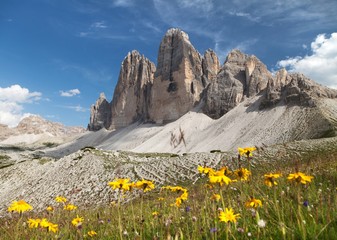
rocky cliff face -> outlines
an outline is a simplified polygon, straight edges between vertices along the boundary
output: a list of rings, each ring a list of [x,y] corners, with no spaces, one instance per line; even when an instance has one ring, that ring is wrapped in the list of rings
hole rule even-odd
[[[273,77],[264,64],[254,56],[249,56],[240,52],[239,50],[234,50],[229,53],[223,66],[217,75],[215,80],[210,83],[205,94],[205,105],[203,109],[206,114],[213,118],[219,118],[236,106],[246,97],[252,97],[259,93],[266,88],[269,81],[273,82]]]
[[[281,69],[281,70],[277,72],[275,78],[270,80],[268,83],[265,94],[265,97],[261,104],[260,108],[272,107],[280,103],[283,104],[290,104],[311,107],[315,107],[317,99],[322,98],[337,98],[337,90],[331,89],[328,88],[316,83],[302,74],[298,73],[294,73],[288,74],[285,69]]]
[[[196,103],[200,101],[200,95],[204,88],[206,83],[203,84],[202,57],[194,48],[190,42],[187,34],[178,29],[170,29],[164,37],[160,45],[158,57],[158,64],[152,88],[152,94],[151,99],[152,105],[150,109],[150,118],[157,123],[161,123],[175,120],[187,112],[194,107]]]
[[[133,51],[126,56],[122,64],[117,85],[114,92],[114,95],[109,107],[105,97],[100,97],[91,109],[91,113],[90,122],[88,126],[89,130],[98,130],[102,128],[111,129],[116,129],[127,126],[132,123],[137,121],[163,123],[176,120],[194,107],[201,99],[201,94],[209,83],[215,79],[220,67],[218,58],[212,50],[207,50],[202,57],[196,49],[190,43],[188,35],[179,29],[170,29],[164,37],[160,45],[158,56],[158,64],[157,68],[153,63],[136,51]]]
[[[101,93],[98,99],[95,104],[92,105],[90,111],[90,121],[88,125],[88,130],[93,131],[100,130],[98,129],[105,128],[109,129],[111,122],[111,108],[109,103],[106,99],[104,93]]]
[[[104,127],[112,129],[116,129],[127,126],[132,123],[138,121],[149,121],[149,109],[151,102],[151,91],[154,75],[156,69],[155,64],[143,56],[142,57],[138,51],[131,51],[125,58],[122,64],[118,81],[111,104],[111,124]]]
[[[260,109],[269,107],[279,104],[293,104],[310,107],[315,106],[315,99],[320,97],[331,98],[337,98],[337,91],[326,88],[315,83],[301,74],[288,74],[286,70],[282,69],[274,76],[268,71],[266,66],[255,56],[242,53],[238,50],[234,50],[229,53],[224,64],[220,66],[219,60],[215,52],[209,49],[203,56],[193,47],[187,34],[178,29],[169,29],[160,43],[157,68],[154,64],[136,51],[129,53],[125,58],[122,64],[119,79],[114,94],[112,102],[108,103],[104,96],[100,97],[92,108],[89,126],[89,130],[98,130],[102,128],[113,129],[121,128],[137,121],[146,122],[165,123],[176,120],[199,104],[203,104],[202,111],[212,118],[216,119],[221,117],[247,98],[251,98],[257,95],[262,95]]]

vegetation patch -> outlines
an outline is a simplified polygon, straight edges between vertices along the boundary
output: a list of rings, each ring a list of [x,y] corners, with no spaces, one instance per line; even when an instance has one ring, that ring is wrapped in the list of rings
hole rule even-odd
[[[56,147],[60,144],[53,142],[45,142],[42,144],[46,147],[51,148]]]
[[[0,161],[5,161],[10,159],[11,158],[7,155],[0,155]]]
[[[38,160],[39,164],[43,165],[53,160],[46,158],[41,158],[39,159]]]

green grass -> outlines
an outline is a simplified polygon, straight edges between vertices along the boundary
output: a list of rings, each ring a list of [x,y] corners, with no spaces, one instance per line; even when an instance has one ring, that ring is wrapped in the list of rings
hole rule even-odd
[[[0,161],[5,161],[10,159],[11,158],[7,155],[0,155]]]
[[[51,213],[44,211],[39,213],[31,212],[24,212],[21,217],[18,213],[11,213],[11,217],[0,219],[0,225],[1,239],[89,239],[87,232],[93,230],[98,233],[93,239],[260,239],[334,239],[337,233],[337,162],[335,152],[322,149],[314,149],[307,153],[300,154],[288,153],[288,158],[293,160],[275,159],[270,162],[258,161],[253,168],[245,158],[239,163],[244,167],[251,169],[252,175],[249,181],[238,181],[222,186],[209,184],[207,176],[202,176],[194,185],[189,182],[182,183],[184,188],[188,189],[189,195],[188,200],[183,202],[180,207],[173,206],[180,193],[163,190],[159,187],[148,193],[144,194],[137,190],[141,196],[131,201],[125,201],[129,193],[120,193],[120,198],[112,203],[108,203],[104,206],[96,206],[80,207],[76,210],[71,212],[64,210],[62,203],[50,202],[55,210]],[[59,230],[55,233],[39,228],[29,228],[26,223],[29,218],[45,218],[58,225]],[[226,208],[231,208],[241,216],[236,223],[219,222],[219,211]],[[314,177],[311,183],[305,185],[287,181],[287,175],[299,171]],[[263,175],[272,172],[282,173],[282,177],[276,179],[279,185],[272,187],[265,186]],[[262,206],[255,209],[246,208],[245,203],[252,197],[262,200]],[[83,224],[77,227],[72,225],[70,221],[78,215],[84,218]],[[213,194],[219,194],[223,197],[218,202],[210,199]],[[266,224],[264,228],[258,226],[258,220],[263,220]],[[234,180],[233,175],[228,176]],[[159,214],[154,216],[154,211]]]
[[[45,142],[42,144],[46,147],[51,148],[58,146],[60,144],[53,142]]]

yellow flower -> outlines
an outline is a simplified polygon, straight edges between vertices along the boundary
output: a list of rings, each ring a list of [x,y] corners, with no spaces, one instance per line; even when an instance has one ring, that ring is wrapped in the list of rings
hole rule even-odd
[[[78,207],[72,204],[69,204],[64,206],[64,210],[73,211],[71,210],[76,210],[77,208]]]
[[[49,224],[47,228],[49,229],[47,230],[55,233],[58,231],[58,226],[59,225],[55,224],[49,222]]]
[[[159,197],[158,200],[159,201],[163,201],[165,199],[163,197]]]
[[[199,165],[198,164],[198,168],[197,168],[199,172],[199,173],[203,174],[207,174],[206,175],[211,173],[215,171],[211,168],[207,167],[203,167]]]
[[[27,222],[29,226],[29,228],[38,228],[39,225],[41,221],[41,219],[33,219],[29,218]]]
[[[237,219],[240,218],[240,214],[234,214],[234,212],[232,208],[226,208],[225,211],[220,211],[220,213],[219,218],[221,222],[232,222],[236,223]]]
[[[48,206],[46,209],[47,211],[51,212],[55,209],[51,206]]]
[[[252,197],[251,198],[251,199],[245,203],[245,206],[248,208],[254,208],[261,207],[262,205],[262,201],[258,199],[256,199]]]
[[[47,227],[45,228],[49,227],[49,223],[50,224],[48,220],[45,218],[43,218],[40,222],[40,226],[43,227]]]
[[[273,179],[276,179],[280,177],[281,176],[283,175],[281,174],[277,174],[277,173],[275,174],[271,173],[269,174],[264,174],[264,181],[265,185],[269,186],[270,187],[278,185],[277,182]]]
[[[219,171],[219,172],[223,171],[223,174],[227,176],[231,175],[232,174],[232,170],[231,172],[228,167],[224,166],[226,167],[222,167]]]
[[[92,230],[87,233],[90,237],[93,237],[97,235],[97,232],[96,232]]]
[[[213,176],[209,176],[209,182],[213,184],[218,183],[220,184],[221,187],[224,183],[227,185],[233,181],[228,177],[224,175],[216,176],[218,175],[211,175]]]
[[[83,224],[81,223],[85,220],[84,219],[83,217],[79,217],[77,214],[77,217],[72,220],[71,223],[75,226],[79,226],[77,225]]]
[[[221,198],[220,194],[213,194],[210,199],[218,202]]]
[[[23,200],[18,200],[20,201],[13,201],[10,206],[9,205],[8,211],[11,212],[15,211],[21,213],[27,211],[29,211],[33,209],[33,207]]]
[[[113,188],[111,189],[118,189],[126,191],[130,191],[133,185],[132,183],[129,183],[130,179],[115,179],[117,180],[108,183],[109,186]]]
[[[181,205],[183,200],[182,201],[181,197],[177,197],[179,198],[176,198],[175,204],[177,207],[181,207],[179,206]]]
[[[305,183],[311,182],[311,180],[315,177],[306,175],[304,173],[298,172],[297,173],[289,174],[289,176],[287,178],[288,180],[297,182],[298,183],[307,184]]]
[[[47,228],[48,231],[54,232],[54,233],[58,231],[58,225],[56,224],[54,224],[50,222],[45,218],[41,219],[42,220],[38,219],[35,220],[39,220],[39,223],[42,228]]]
[[[252,152],[256,150],[256,148],[254,147],[247,147],[245,148],[238,148],[239,153],[242,157],[242,155],[247,155],[245,156],[250,157],[252,156]]]
[[[165,186],[160,189],[165,189],[170,190],[174,192],[184,192],[188,190],[184,188],[179,186]]]
[[[188,191],[187,190],[185,191],[184,192],[180,197],[182,200],[186,201],[188,198]]]
[[[152,211],[152,216],[155,217],[159,215],[159,212],[155,211],[153,213]]]
[[[213,171],[213,172],[209,174],[209,179],[210,183],[214,184],[215,183],[219,183],[220,185],[221,186],[222,186],[224,182],[227,185],[233,181],[228,177],[226,176],[227,168],[225,167],[217,171]]]
[[[251,173],[248,169],[244,168],[242,168],[235,170],[234,173],[241,181],[247,181],[249,178],[251,174]]]
[[[57,196],[55,199],[56,202],[61,202],[65,203],[67,200],[65,197],[61,196]]]
[[[136,188],[143,189],[144,192],[150,191],[155,188],[155,186],[152,181],[146,180],[143,179],[143,180],[136,182],[134,185]]]

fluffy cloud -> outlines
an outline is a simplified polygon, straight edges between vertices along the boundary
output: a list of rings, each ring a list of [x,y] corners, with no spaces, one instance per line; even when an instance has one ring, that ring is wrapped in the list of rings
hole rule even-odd
[[[315,40],[311,44],[311,55],[307,55],[303,57],[299,56],[293,57],[283,60],[279,61],[277,64],[278,67],[283,67],[287,68],[291,71],[299,72],[303,73],[314,80],[324,85],[335,88],[337,89],[337,33],[332,33],[330,37],[324,34],[318,35]]]
[[[65,97],[72,97],[76,95],[80,94],[80,90],[78,89],[73,89],[71,90],[65,91],[61,90],[60,92],[60,96]]]
[[[41,93],[37,92],[31,92],[26,88],[24,88],[19,85],[12,85],[12,86],[5,88],[0,87],[0,123],[5,124],[11,127],[13,127],[17,125],[21,119],[32,114],[29,113],[23,113],[24,107],[23,109],[23,104],[28,103],[32,103],[37,101],[41,99]]]

